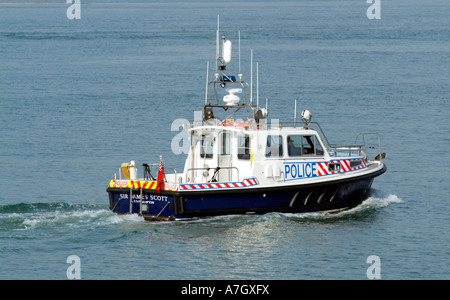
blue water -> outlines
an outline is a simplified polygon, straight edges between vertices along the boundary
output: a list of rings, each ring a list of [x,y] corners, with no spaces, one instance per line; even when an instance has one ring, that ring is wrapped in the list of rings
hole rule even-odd
[[[81,19],[69,20],[66,15],[68,4],[47,4],[37,0],[35,4],[0,4],[0,279],[67,279],[67,256],[79,255],[82,279],[367,279],[368,255],[380,256],[381,279],[450,279],[450,237],[449,233],[450,107],[450,4],[447,0],[425,1],[411,0],[381,1],[381,20],[368,20],[366,0],[324,1],[263,1],[131,2],[95,1],[81,4]],[[293,120],[293,99],[298,98],[299,109],[309,109],[332,143],[352,143],[359,132],[378,131],[382,137],[382,150],[387,153],[388,172],[375,180],[371,195],[359,207],[338,215],[310,214],[269,214],[261,216],[227,216],[166,223],[150,223],[137,216],[118,216],[109,212],[106,186],[123,161],[157,162],[162,154],[166,166],[182,170],[185,156],[171,153],[171,140],[177,133],[170,130],[171,122],[177,118],[192,119],[203,103],[206,62],[214,60],[216,15],[220,14],[222,29],[234,43],[234,71],[237,59],[237,31],[241,30],[241,48],[244,79],[249,80],[250,48],[259,64],[259,92],[262,99],[269,98],[269,117],[289,121]]]

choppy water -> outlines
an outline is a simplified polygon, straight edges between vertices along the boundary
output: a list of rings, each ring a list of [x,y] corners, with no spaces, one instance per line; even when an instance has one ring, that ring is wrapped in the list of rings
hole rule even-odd
[[[370,254],[381,257],[381,279],[449,279],[449,186],[448,182],[449,154],[450,43],[449,26],[450,4],[445,1],[381,1],[381,21],[366,18],[367,3],[356,1],[241,2],[209,2],[81,3],[81,20],[69,20],[65,14],[69,4],[0,4],[0,222],[0,279],[65,279],[70,254],[81,257],[81,279],[365,279]],[[175,132],[170,131],[171,122],[177,118],[193,119],[193,111],[200,109],[203,102],[206,60],[214,60],[216,15],[221,15],[222,29],[236,45],[237,29],[241,30],[242,61],[245,71],[249,66],[250,48],[260,64],[260,95],[269,97],[270,118],[292,120],[293,98],[298,97],[301,109],[309,109],[325,131],[331,143],[352,142],[358,132],[377,131],[382,135],[382,146],[387,155],[388,172],[375,180],[371,196],[358,207],[338,215],[312,214],[270,214],[259,216],[227,216],[166,223],[149,223],[136,216],[118,216],[109,212],[106,185],[124,161],[155,162],[163,155],[166,167],[182,168],[185,157],[172,154],[170,144]]]

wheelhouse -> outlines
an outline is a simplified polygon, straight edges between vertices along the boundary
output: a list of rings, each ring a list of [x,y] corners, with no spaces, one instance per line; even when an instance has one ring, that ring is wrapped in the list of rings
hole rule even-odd
[[[323,143],[317,131],[300,127],[272,128],[274,129],[242,127],[240,122],[233,122],[233,125],[198,126],[189,130],[191,142],[190,150],[185,165],[183,182],[217,182],[240,181],[246,178],[265,174],[262,166],[269,166],[276,170],[270,174],[279,174],[283,177],[282,164],[286,161],[324,161],[330,158],[327,152],[327,145]],[[266,172],[266,178],[274,176],[267,176],[269,172]]]

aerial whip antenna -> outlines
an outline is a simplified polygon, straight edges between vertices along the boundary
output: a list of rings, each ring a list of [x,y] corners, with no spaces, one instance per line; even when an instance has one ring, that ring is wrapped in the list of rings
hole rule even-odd
[[[217,18],[217,22],[216,39],[216,72],[218,68],[218,67],[217,63],[219,58],[219,31],[220,25],[219,18],[220,18],[218,14]]]

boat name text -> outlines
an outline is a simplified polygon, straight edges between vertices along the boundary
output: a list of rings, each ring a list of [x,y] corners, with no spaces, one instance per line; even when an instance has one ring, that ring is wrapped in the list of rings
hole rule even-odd
[[[168,196],[156,195],[150,195],[144,194],[142,198],[143,201],[163,201],[167,202],[168,200]],[[132,196],[132,200],[133,202],[137,202],[141,200],[141,198],[140,194],[133,194]],[[120,199],[127,199],[129,198],[129,194],[120,194]]]

